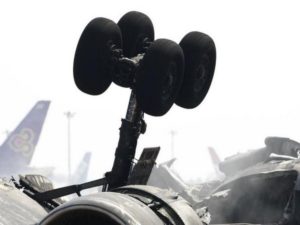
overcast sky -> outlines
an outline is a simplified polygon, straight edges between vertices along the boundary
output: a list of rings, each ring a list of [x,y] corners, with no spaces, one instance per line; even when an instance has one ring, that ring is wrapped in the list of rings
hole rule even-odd
[[[82,30],[90,20],[96,17],[106,17],[116,22],[128,11],[135,10],[143,12],[149,16],[154,24],[156,38],[166,38],[179,42],[186,33],[196,30],[209,34],[214,40],[217,50],[217,61],[214,79],[207,97],[200,106],[192,110],[187,110],[174,106],[167,115],[160,117],[144,116],[149,128],[146,133],[140,137],[137,153],[137,159],[143,147],[162,146],[158,161],[163,162],[171,157],[171,140],[170,131],[175,129],[175,156],[179,159],[175,167],[185,179],[193,179],[207,176],[212,169],[207,153],[207,146],[213,146],[222,158],[240,151],[263,147],[265,136],[281,136],[300,141],[300,87],[300,31],[300,5],[295,1],[258,0],[244,1],[239,0],[179,1],[53,1],[1,1],[0,6],[0,139],[5,140],[5,130],[13,130],[23,117],[38,100],[52,100],[48,116],[32,162],[32,166],[56,166],[59,173],[67,172],[67,120],[63,113],[69,110],[76,113],[72,121],[72,166],[73,170],[85,151],[92,151],[93,155],[90,174],[90,178],[96,178],[111,169],[118,138],[118,129],[121,123],[120,119],[125,116],[130,90],[112,85],[102,96],[89,96],[79,91],[74,84],[72,69],[75,49]]]

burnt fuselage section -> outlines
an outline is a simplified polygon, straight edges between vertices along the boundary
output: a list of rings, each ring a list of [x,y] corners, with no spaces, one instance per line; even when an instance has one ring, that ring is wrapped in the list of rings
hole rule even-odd
[[[211,214],[212,224],[246,223],[257,224],[276,224],[295,225],[300,224],[300,194],[299,186],[300,182],[299,177],[300,162],[297,158],[293,160],[274,160],[260,163],[239,173],[227,180],[221,185],[209,196],[195,206],[195,208],[200,208],[204,206],[208,207]]]

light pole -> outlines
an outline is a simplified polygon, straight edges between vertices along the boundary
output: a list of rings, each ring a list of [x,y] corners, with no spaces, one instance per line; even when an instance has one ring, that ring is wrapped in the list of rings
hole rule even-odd
[[[76,114],[69,111],[68,111],[64,113],[67,118],[67,127],[68,137],[67,135],[68,143],[68,179],[70,182],[71,178],[71,120],[74,116]]]
[[[174,158],[175,156],[175,144],[174,146],[175,139],[174,141],[175,135],[178,133],[174,130],[172,130],[170,131],[171,139],[171,157]]]

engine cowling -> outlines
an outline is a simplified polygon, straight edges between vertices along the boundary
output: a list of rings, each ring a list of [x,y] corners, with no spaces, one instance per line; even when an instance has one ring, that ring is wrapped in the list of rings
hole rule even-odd
[[[186,201],[175,193],[170,191],[160,189],[155,187],[138,185],[131,186],[127,186],[113,190],[112,192],[104,192],[77,198],[70,201],[58,207],[47,215],[40,223],[40,225],[98,225],[102,224],[111,225],[162,225],[166,224],[185,225],[202,225],[202,222],[196,213]]]

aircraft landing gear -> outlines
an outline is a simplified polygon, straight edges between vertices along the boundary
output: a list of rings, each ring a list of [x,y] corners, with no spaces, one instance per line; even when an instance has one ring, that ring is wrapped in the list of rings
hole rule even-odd
[[[112,82],[122,87],[128,87],[132,89],[131,95],[127,111],[126,118],[122,120],[119,143],[115,153],[115,161],[111,172],[106,173],[106,179],[109,185],[105,189],[115,188],[126,184],[130,173],[139,135],[145,132],[145,123],[143,119],[144,113],[154,116],[162,116],[168,112],[174,103],[185,108],[193,108],[199,105],[206,95],[210,86],[213,76],[216,58],[216,52],[213,40],[208,36],[199,32],[191,32],[184,37],[179,44],[167,39],[154,40],[154,30],[153,25],[149,17],[139,12],[132,11],[124,15],[117,24],[107,18],[97,18],[93,20],[86,26],[79,40],[74,59],[74,79],[78,88],[87,94],[96,95],[103,94]]]

